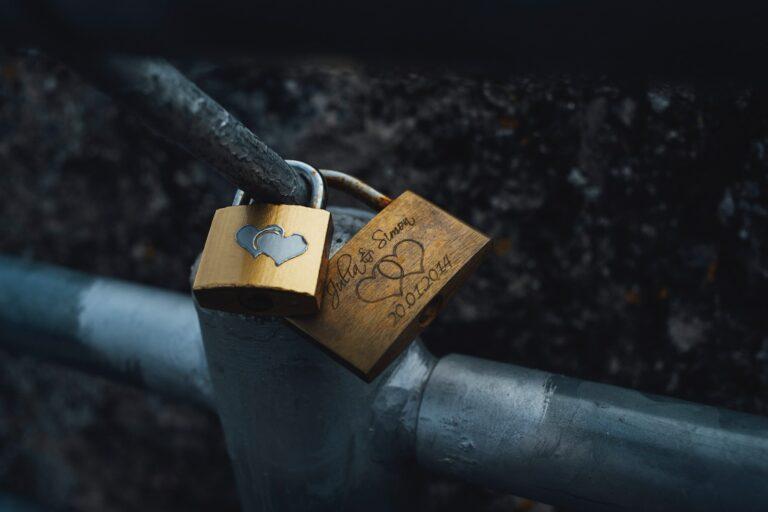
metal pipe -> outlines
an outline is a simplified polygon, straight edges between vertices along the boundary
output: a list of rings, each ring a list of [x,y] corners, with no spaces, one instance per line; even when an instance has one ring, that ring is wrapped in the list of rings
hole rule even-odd
[[[157,133],[187,149],[190,153],[208,163],[226,177],[234,186],[247,192],[250,197],[263,201],[276,203],[307,204],[309,194],[307,182],[278,155],[260,140],[244,125],[165,60],[132,56],[85,54],[70,50],[61,50],[65,60],[117,101],[139,115]]]
[[[435,359],[418,343],[411,346],[387,371],[369,385],[343,367],[281,319],[258,318],[199,309],[199,317],[218,410],[237,482],[243,511],[403,510],[411,508],[414,482],[412,461],[417,412],[423,386]],[[370,219],[370,214],[350,209],[335,209],[333,251]]]
[[[422,466],[489,487],[573,509],[606,510],[722,510],[726,505],[741,510],[766,510],[768,494],[768,419],[463,356],[449,356],[437,362],[418,341],[370,385],[355,377],[279,319],[259,319],[202,310],[198,313],[208,364],[202,354],[201,335],[191,300],[177,294],[0,256],[0,345],[216,407],[221,418],[245,510],[404,509],[412,495],[417,460]],[[371,216],[352,209],[334,209],[336,232],[345,239]]]
[[[575,510],[702,511],[740,510],[757,512],[768,510],[768,418],[749,415],[513,366],[456,355],[443,358],[433,371],[425,389],[419,415],[417,433],[417,458],[423,466],[475,483]]]
[[[682,0],[671,2],[647,1],[619,2],[608,0],[459,0],[444,3],[393,0],[376,6],[352,0],[313,2],[305,0],[284,0],[280,2],[237,0],[134,0],[129,3],[50,0],[44,2],[0,1],[0,36],[6,42],[55,48],[76,34],[94,47],[114,50],[196,57],[201,55],[256,56],[262,58],[340,55],[365,59],[461,66],[489,70],[572,70],[617,71],[633,75],[651,73],[664,75],[721,77],[735,74],[764,77],[766,70],[760,65],[768,47],[763,21],[768,13],[766,2],[738,1],[729,3]]]
[[[125,382],[142,386],[186,400],[211,406],[212,392],[195,309],[190,298],[185,295],[111,279],[94,277],[57,267],[0,256],[0,344],[5,348],[58,362]]]
[[[279,319],[255,319],[200,309],[199,320],[211,373],[202,352],[200,332],[191,300],[181,295],[0,256],[0,341],[6,347],[31,353],[211,406],[220,414],[245,509],[312,510],[370,508],[388,510],[406,507],[413,487],[413,456],[425,467],[489,487],[571,508],[597,510],[722,510],[726,505],[745,510],[764,510],[768,501],[768,419],[461,356],[449,356],[438,362],[417,342],[371,385],[356,378]],[[370,218],[370,214],[350,209],[334,209],[335,249]]]

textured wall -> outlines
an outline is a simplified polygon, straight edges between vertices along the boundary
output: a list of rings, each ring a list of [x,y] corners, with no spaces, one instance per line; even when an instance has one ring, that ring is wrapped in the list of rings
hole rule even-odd
[[[738,84],[683,86],[589,78],[508,77],[485,80],[473,77],[344,66],[260,68],[256,62],[182,65],[187,73],[283,156],[352,172],[392,195],[409,187],[498,239],[494,254],[423,337],[436,353],[462,352],[756,413],[768,414],[768,319],[764,313],[768,266],[765,245],[768,233],[767,175],[768,109],[763,92]],[[189,267],[203,243],[213,209],[230,201],[233,189],[189,155],[147,132],[136,118],[118,108],[65,69],[42,56],[4,54],[0,64],[0,251],[89,271],[186,291]],[[0,356],[0,488],[85,510],[198,510],[237,506],[217,420],[210,414],[30,360]],[[430,478],[423,497],[424,509],[482,503],[487,510],[510,510],[514,500]]]

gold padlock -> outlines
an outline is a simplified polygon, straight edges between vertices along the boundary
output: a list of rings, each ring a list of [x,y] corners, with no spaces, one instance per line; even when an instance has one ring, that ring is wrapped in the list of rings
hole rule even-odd
[[[325,183],[318,170],[302,162],[288,160],[288,164],[309,180],[312,193],[309,207],[294,205],[252,204],[240,190],[232,206],[216,210],[193,284],[193,293],[202,307],[244,314],[269,315],[302,315],[317,312],[321,304],[330,243],[333,231],[330,212],[324,209],[326,196]]]
[[[322,170],[330,184],[351,192],[381,211],[331,258],[324,288],[325,295],[319,314],[288,319],[365,380],[372,380],[434,319],[438,312],[477,266],[491,245],[489,238],[412,192],[406,191],[393,201],[359,181],[342,173]]]

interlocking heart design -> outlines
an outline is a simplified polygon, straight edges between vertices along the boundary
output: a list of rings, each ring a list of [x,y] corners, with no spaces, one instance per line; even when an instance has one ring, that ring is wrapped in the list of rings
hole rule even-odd
[[[303,236],[299,233],[285,237],[283,228],[278,225],[270,225],[260,229],[250,225],[245,225],[237,232],[236,239],[239,245],[251,254],[255,258],[263,254],[271,258],[277,267],[289,260],[304,254],[308,248],[308,244]]]
[[[360,280],[356,286],[356,292],[359,299],[368,303],[376,303],[391,297],[397,297],[402,296],[402,289],[403,279],[410,275],[420,274],[424,272],[424,247],[420,242],[410,239],[405,239],[395,245],[391,254],[386,255],[379,259],[373,267],[371,275]]]

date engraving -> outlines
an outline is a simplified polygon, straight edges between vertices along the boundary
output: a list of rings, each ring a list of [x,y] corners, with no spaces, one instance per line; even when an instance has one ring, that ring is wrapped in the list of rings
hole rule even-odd
[[[418,304],[422,298],[426,293],[434,284],[439,282],[444,275],[452,266],[449,256],[446,253],[437,263],[427,270],[419,280],[412,284],[412,286],[405,294],[402,300],[396,301],[393,305],[392,310],[387,314],[392,320],[392,326],[397,325],[401,319],[405,317],[407,311]]]

